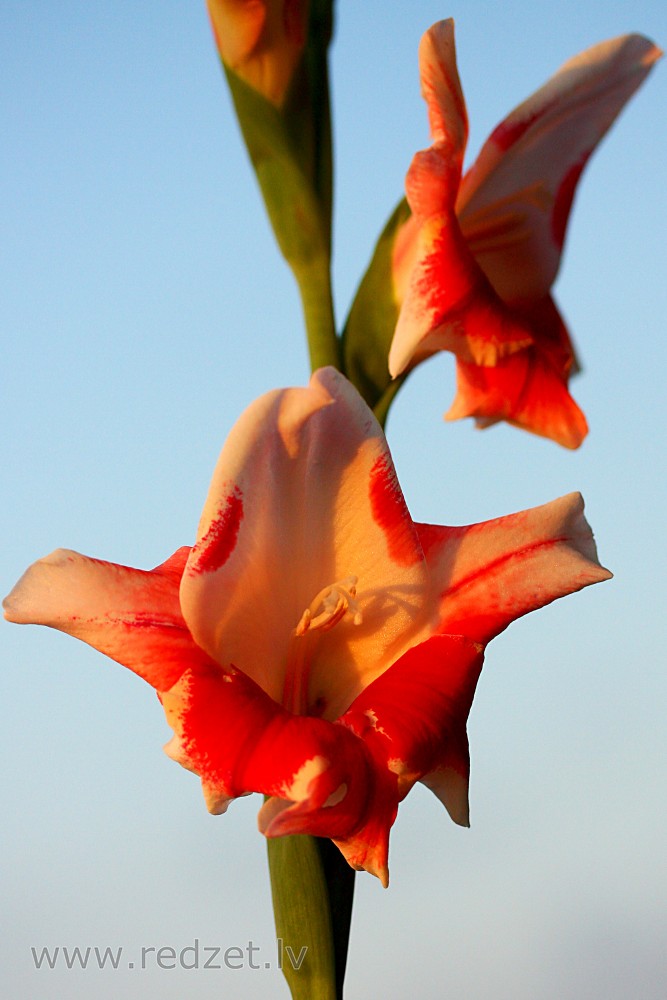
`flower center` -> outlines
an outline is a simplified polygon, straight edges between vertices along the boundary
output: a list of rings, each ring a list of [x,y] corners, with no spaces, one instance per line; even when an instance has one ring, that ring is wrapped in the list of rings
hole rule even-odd
[[[322,633],[332,630],[349,612],[353,625],[361,625],[363,617],[356,599],[358,577],[350,576],[322,589],[304,611],[292,634],[283,691],[283,705],[295,714],[305,714],[308,710],[308,684],[313,652],[318,640],[314,633],[318,632]]]

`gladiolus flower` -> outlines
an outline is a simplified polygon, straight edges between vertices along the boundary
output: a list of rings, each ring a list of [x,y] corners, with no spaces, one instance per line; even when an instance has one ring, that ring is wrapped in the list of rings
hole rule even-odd
[[[281,105],[306,42],[309,0],[208,0],[208,10],[217,46],[223,63],[248,84],[277,106]]]
[[[461,176],[468,131],[466,109],[456,64],[453,20],[438,22],[422,38],[419,55],[422,92],[427,103],[433,145],[415,155],[407,176],[406,191],[412,215],[397,236],[394,253],[394,283],[401,309],[389,357],[389,370],[394,377],[436,351],[448,350],[456,354],[458,393],[446,419],[474,416],[479,427],[504,420],[571,448],[578,447],[587,433],[586,419],[568,392],[568,381],[577,364],[568,332],[549,292],[557,274],[575,188],[590,155],[662,52],[641,35],[628,35],[598,44],[565,63],[551,79],[493,131],[470,170]]]
[[[165,748],[169,756],[200,776],[209,811],[222,813],[231,799],[255,791],[270,796],[259,812],[259,828],[269,837],[302,832],[332,838],[353,867],[373,872],[387,884],[388,835],[400,801],[419,779],[435,792],[457,823],[468,823],[468,752],[466,726],[486,643],[519,616],[611,575],[599,565],[580,496],[572,495],[531,510],[462,528],[414,523],[406,507],[382,430],[352,385],[332,368],[314,374],[308,387],[274,391],[254,402],[233,428],[219,458],[193,548],[184,547],[150,573],[61,550],[31,566],[5,601],[6,617],[13,622],[49,625],[80,638],[138,674],[156,689],[175,736]]]

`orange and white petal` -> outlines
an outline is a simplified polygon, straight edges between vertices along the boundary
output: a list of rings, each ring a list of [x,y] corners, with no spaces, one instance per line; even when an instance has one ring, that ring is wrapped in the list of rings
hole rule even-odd
[[[531,331],[521,317],[508,310],[477,263],[460,228],[456,212],[467,133],[467,117],[456,66],[453,21],[440,21],[424,34],[420,48],[421,88],[428,105],[433,145],[415,155],[406,178],[406,194],[413,216],[398,236],[393,262],[394,288],[400,310],[389,353],[389,371],[394,378],[437,351],[448,350],[464,360],[487,366],[533,342]],[[411,271],[406,279],[406,265]]]
[[[475,260],[459,227],[455,212],[467,135],[467,116],[456,65],[452,19],[435,24],[423,37],[420,47],[420,68],[423,94],[428,104],[433,146],[415,155],[406,178],[407,198],[415,221],[408,225],[398,241],[394,261],[394,285],[401,307],[389,355],[389,371],[395,377],[436,351],[450,350],[463,359],[481,364],[494,364],[498,358],[532,343],[532,336],[521,320],[506,309]],[[404,275],[406,260],[411,264],[410,276],[406,283]]]
[[[636,91],[662,52],[648,38],[632,33],[597,44],[566,62],[548,82],[516,109],[493,132],[461,184],[456,211],[468,245],[498,294],[506,301],[540,298],[549,292],[557,274],[570,210],[579,178],[589,158],[630,97]]]
[[[389,372],[395,377],[436,351],[451,350],[458,356],[482,364],[494,364],[497,358],[532,343],[530,332],[503,306],[473,257],[460,230],[455,212],[468,130],[465,104],[457,71],[453,20],[436,23],[422,38],[419,59],[423,93],[428,106],[433,146],[414,155],[406,180],[406,193],[413,217],[398,236],[393,262],[394,289],[401,307],[389,354]],[[407,264],[411,270],[406,280]]]
[[[90,558],[69,550],[61,549],[31,565],[3,603],[6,618],[12,622],[47,625],[76,637],[135,672],[159,691],[165,691],[175,683],[187,667],[207,660],[206,654],[195,644],[183,619],[179,601],[180,580],[190,549],[183,546],[165,563],[149,572]]]
[[[384,436],[373,415],[351,384],[331,368],[315,373],[308,387],[273,392],[255,402],[234,426],[220,456],[181,587],[182,611],[196,641],[221,665],[232,664],[253,678],[270,696],[293,711],[334,718],[344,710],[357,693],[406,649],[431,609],[426,609],[427,575],[420,544],[400,490]]]
[[[610,578],[612,574],[600,565],[593,535],[583,513],[584,505],[580,494],[572,493],[544,505],[507,516],[469,526],[447,527],[436,525],[419,525],[419,532],[433,579],[433,586],[440,594],[440,620],[437,631],[464,635],[475,642],[486,643],[519,617],[587,586]]]
[[[419,66],[422,95],[427,105],[430,129],[433,142],[446,149],[449,163],[458,171],[457,184],[460,179],[468,134],[467,112],[457,67],[454,31],[454,21],[450,18],[436,23],[422,35],[419,47]]]
[[[537,348],[528,348],[500,361],[493,367],[485,367],[457,360],[457,393],[450,410],[444,415],[447,420],[475,417],[479,427],[487,427],[501,419],[522,429],[550,439],[563,446],[572,449],[578,448],[588,433],[588,427],[585,416],[569,392],[566,379],[559,374]]]
[[[530,324],[518,313],[508,308],[500,299],[476,262],[461,233],[456,217],[451,214],[435,216],[422,223],[417,234],[417,248],[405,298],[402,304],[389,354],[389,370],[394,377],[437,351],[450,350],[462,361],[486,366],[497,364],[501,359],[534,343]]]

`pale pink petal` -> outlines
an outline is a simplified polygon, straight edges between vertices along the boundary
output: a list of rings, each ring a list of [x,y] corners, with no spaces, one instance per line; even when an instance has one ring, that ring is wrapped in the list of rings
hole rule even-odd
[[[474,256],[503,300],[509,302],[542,297],[550,290],[557,273],[569,214],[577,183],[589,157],[662,52],[649,40],[639,35],[625,35],[594,46],[570,60],[540,89],[516,109],[495,129],[461,184],[457,207],[460,226]]]
[[[208,660],[203,651],[195,645],[181,614],[179,599],[180,580],[190,549],[184,546],[162,565],[151,571],[143,571],[87,557],[68,550],[59,550],[33,564],[26,572],[3,603],[6,618],[13,622],[46,625],[75,636],[135,672],[160,692],[170,688],[188,666]]]
[[[599,564],[593,535],[583,515],[583,500],[579,494],[573,493],[539,507],[474,525],[453,528],[429,525],[418,525],[427,561],[432,572],[434,589],[440,594],[440,615],[439,632],[464,635],[475,641],[486,643],[518,617],[593,583],[608,579],[613,575]]]
[[[426,570],[419,541],[398,485],[384,436],[373,415],[350,384],[332,368],[315,373],[308,388],[274,392],[255,402],[234,427],[222,451],[181,588],[182,611],[197,642],[222,665],[231,664],[252,677],[272,698],[294,711],[336,718],[360,690],[407,649],[425,617]],[[340,596],[340,610],[331,612]],[[310,610],[313,628],[306,622]]]

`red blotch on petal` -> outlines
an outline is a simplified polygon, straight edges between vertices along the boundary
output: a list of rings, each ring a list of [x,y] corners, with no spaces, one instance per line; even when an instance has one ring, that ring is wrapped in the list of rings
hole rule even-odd
[[[397,563],[404,566],[414,565],[422,559],[421,549],[416,540],[411,518],[393,467],[389,458],[383,455],[377,459],[371,469],[369,491],[372,515],[375,521],[384,532],[390,557]]]
[[[243,519],[243,504],[241,490],[237,486],[220,504],[217,515],[212,520],[206,532],[194,547],[188,571],[191,574],[214,571],[220,569],[228,560],[235,547],[241,523]]]
[[[553,107],[553,101],[538,107],[530,114],[520,118],[512,116],[499,124],[492,132],[489,141],[494,143],[501,150],[505,152],[521,139],[534,123],[544,116]]]

